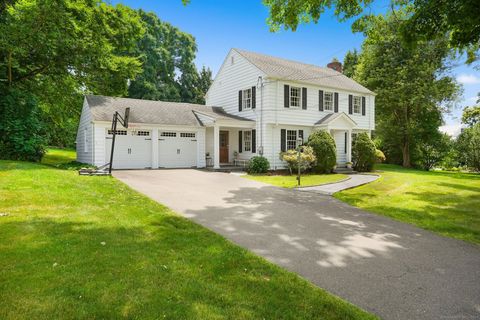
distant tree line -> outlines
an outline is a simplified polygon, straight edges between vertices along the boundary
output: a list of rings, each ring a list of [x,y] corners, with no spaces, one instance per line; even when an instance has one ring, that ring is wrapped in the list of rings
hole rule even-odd
[[[203,103],[203,97],[211,82],[211,71],[205,67],[198,71],[194,63],[197,48],[194,37],[159,19],[155,14],[133,9],[123,5],[114,6],[100,0],[11,0],[0,3],[0,158],[39,160],[46,145],[73,146],[82,105],[83,94],[111,95],[149,99]]]

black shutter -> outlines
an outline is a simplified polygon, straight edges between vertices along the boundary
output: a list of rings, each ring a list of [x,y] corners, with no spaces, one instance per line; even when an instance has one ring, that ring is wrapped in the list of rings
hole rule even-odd
[[[256,131],[254,128],[251,133],[251,137],[252,149],[251,147],[252,153],[256,153]]]
[[[324,94],[323,90],[319,90],[319,111],[324,111],[323,100]]]
[[[290,104],[290,86],[288,85],[284,85],[284,106],[285,108],[289,108]]]
[[[304,139],[304,131],[302,130],[298,130],[298,137],[302,139],[302,144],[304,144],[303,137]]]
[[[346,155],[347,151],[347,132],[345,132],[344,137],[344,152]]]
[[[334,112],[338,113],[339,97],[339,96],[338,92],[335,92],[334,95]]]
[[[302,109],[307,109],[307,88],[303,87],[302,90]]]
[[[255,109],[256,107],[256,87],[254,86],[251,88],[252,92],[252,109]]]
[[[281,151],[284,152],[286,151],[286,129],[281,129]]]
[[[349,95],[349,107],[348,111],[350,115],[351,114],[353,113],[353,96],[351,95]]]
[[[242,90],[239,90],[238,101],[238,107],[239,111],[242,111]]]
[[[363,95],[362,100],[362,115],[365,116],[366,112],[366,99]]]
[[[243,143],[242,135],[242,131],[239,131],[238,136],[239,134],[239,148],[238,152],[241,153],[243,148],[242,147],[242,141]]]

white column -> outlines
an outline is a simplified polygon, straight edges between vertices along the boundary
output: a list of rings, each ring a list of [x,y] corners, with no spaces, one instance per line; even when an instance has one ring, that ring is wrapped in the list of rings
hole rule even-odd
[[[350,130],[348,130],[347,133],[347,162],[351,162],[352,142],[352,138],[351,140],[352,135],[352,131]]]
[[[214,169],[219,169],[220,167],[220,155],[219,136],[219,127],[218,125],[214,125],[214,129],[213,138],[214,142],[213,147],[213,153]]]
[[[158,157],[159,151],[158,146],[159,142],[158,139],[159,135],[159,131],[158,128],[153,128],[151,134],[151,139],[152,161],[152,169],[157,169],[159,166]]]

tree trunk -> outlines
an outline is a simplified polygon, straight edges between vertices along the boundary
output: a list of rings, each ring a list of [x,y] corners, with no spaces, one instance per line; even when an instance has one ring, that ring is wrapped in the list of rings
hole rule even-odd
[[[408,140],[405,140],[402,147],[402,153],[403,161],[402,166],[405,167],[411,167],[410,155],[409,142]]]

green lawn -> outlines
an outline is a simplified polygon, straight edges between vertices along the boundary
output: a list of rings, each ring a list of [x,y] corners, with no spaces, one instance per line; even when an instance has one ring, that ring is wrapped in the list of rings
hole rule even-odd
[[[75,170],[63,170],[53,167],[56,161],[70,161],[55,151],[44,160],[51,166],[22,162],[0,161],[0,270],[0,319],[223,319],[371,319],[375,317],[312,285],[298,276],[274,265],[235,245],[218,235],[175,214],[165,207],[132,190],[114,178],[106,176],[79,176]]]
[[[381,165],[377,168],[384,171],[380,179],[372,183],[356,188],[336,193],[335,197],[352,205],[405,222],[413,224],[425,229],[433,231],[443,235],[475,243],[480,244],[480,174],[445,172],[429,172],[403,168],[399,166],[389,165]]]
[[[50,148],[47,153],[42,159],[41,163],[43,164],[56,166],[65,164],[76,161],[76,154],[75,150],[71,149]]]
[[[292,188],[297,187],[296,175],[245,175],[241,176],[252,180],[258,181],[280,187],[288,188]],[[336,182],[347,178],[347,176],[342,174],[324,174],[320,175],[314,174],[301,175],[301,187],[318,185],[327,183]]]

